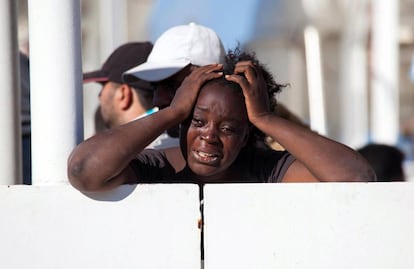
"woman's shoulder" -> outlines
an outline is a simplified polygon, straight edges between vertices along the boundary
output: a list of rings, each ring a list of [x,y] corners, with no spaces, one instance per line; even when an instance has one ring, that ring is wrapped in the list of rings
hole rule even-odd
[[[279,182],[288,168],[292,163],[294,161],[294,157],[288,152],[284,150],[282,151],[275,150],[268,148],[257,147],[243,153],[244,157],[239,160],[238,166],[248,170],[248,173],[255,177],[259,178],[263,182]]]
[[[282,158],[287,155],[290,155],[290,153],[283,149],[282,150],[276,149],[271,148],[267,146],[256,145],[249,148],[248,150],[244,151],[244,153],[248,155],[250,158],[259,159],[266,158],[270,158],[273,160]]]
[[[138,182],[143,183],[169,183],[174,179],[177,172],[179,168],[180,160],[181,155],[179,150],[171,149],[160,150],[148,149],[144,149],[131,161],[130,166],[134,172],[136,176]]]
[[[186,164],[186,162],[182,154],[180,147],[171,147],[173,148],[168,148],[163,150],[164,153],[166,158],[174,169],[175,169],[176,173],[179,171],[183,170]]]

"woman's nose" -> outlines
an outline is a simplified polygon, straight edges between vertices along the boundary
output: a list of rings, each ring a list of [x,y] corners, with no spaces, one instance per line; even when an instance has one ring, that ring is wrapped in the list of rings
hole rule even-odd
[[[213,143],[218,141],[218,137],[217,128],[211,124],[207,124],[203,129],[201,135],[201,139],[202,139],[209,143]]]

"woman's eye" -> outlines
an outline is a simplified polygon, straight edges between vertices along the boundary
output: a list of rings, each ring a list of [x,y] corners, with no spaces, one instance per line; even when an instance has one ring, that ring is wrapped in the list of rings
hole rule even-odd
[[[221,128],[224,133],[231,134],[235,132],[235,129],[231,127],[227,126],[224,126]]]
[[[202,121],[198,119],[194,118],[192,120],[192,125],[197,127],[201,127],[202,125]]]

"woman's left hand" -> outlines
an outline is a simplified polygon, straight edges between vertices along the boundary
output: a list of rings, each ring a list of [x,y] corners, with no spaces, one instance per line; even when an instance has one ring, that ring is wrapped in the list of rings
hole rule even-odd
[[[249,119],[253,124],[257,120],[266,115],[270,114],[269,99],[268,93],[266,88],[266,84],[261,71],[260,68],[255,65],[250,61],[242,61],[237,63],[232,75],[227,75],[226,78],[227,80],[232,81],[239,84],[242,88],[245,99],[246,106]]]

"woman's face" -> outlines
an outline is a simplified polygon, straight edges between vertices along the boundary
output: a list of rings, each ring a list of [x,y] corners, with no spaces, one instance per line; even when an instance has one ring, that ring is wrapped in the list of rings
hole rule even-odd
[[[241,150],[245,145],[248,139],[249,125],[244,99],[242,93],[228,87],[215,83],[210,82],[203,87],[200,93],[195,106],[192,118],[184,127],[187,133],[186,149],[183,150],[187,155],[187,162],[190,169],[202,179],[206,182],[213,182],[219,180],[225,180],[230,171],[228,169],[235,160]]]

